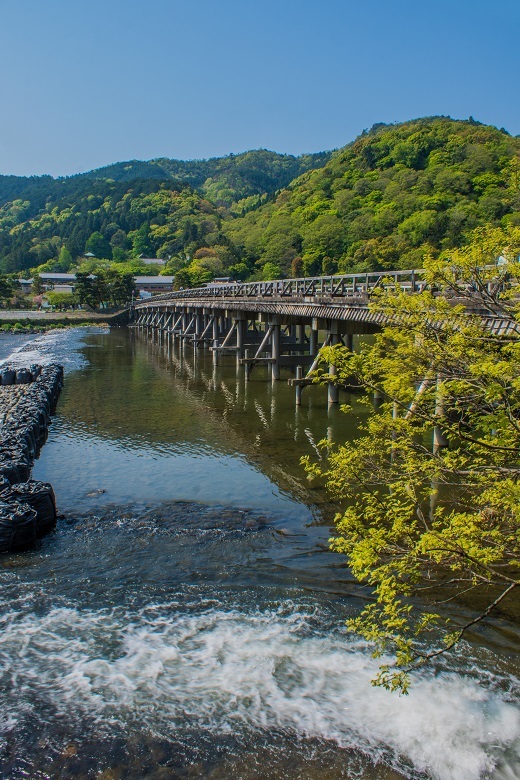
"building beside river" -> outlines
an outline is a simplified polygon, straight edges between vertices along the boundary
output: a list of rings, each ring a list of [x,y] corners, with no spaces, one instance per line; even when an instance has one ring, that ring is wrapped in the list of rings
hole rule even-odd
[[[56,292],[65,292],[70,293],[74,292],[76,279],[75,273],[48,272],[39,274],[43,290],[46,291],[52,290]],[[155,294],[173,291],[174,276],[135,276],[134,278],[138,292],[144,291],[151,294]],[[33,279],[30,279],[19,279],[18,282],[24,294],[31,294]]]

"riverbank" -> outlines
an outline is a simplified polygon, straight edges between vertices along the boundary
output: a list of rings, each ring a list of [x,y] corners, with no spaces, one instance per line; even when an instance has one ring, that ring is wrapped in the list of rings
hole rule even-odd
[[[126,325],[128,321],[128,309],[118,309],[103,312],[73,311],[64,313],[30,310],[0,310],[0,332],[21,333],[41,333],[52,329],[66,327],[99,326],[111,326]]]
[[[50,485],[30,480],[31,469],[47,437],[50,418],[54,413],[63,381],[63,368],[57,365],[18,368],[3,366],[0,373],[0,552],[5,553],[25,549],[55,525],[56,511],[54,493]]]

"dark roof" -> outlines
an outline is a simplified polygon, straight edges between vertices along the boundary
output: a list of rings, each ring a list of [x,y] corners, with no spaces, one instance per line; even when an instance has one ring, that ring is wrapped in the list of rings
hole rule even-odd
[[[172,284],[175,277],[173,276],[135,276],[134,279],[137,284]]]

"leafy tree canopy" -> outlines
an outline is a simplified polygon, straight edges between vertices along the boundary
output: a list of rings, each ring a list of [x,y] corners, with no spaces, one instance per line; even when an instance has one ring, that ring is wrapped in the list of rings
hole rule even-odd
[[[93,309],[101,307],[118,307],[126,305],[137,295],[137,291],[133,275],[127,272],[121,272],[117,267],[107,268],[98,267],[94,274],[83,271],[77,272],[76,276],[75,297],[79,303],[85,304]]]
[[[98,258],[107,259],[112,259],[112,248],[107,238],[99,231],[94,231],[87,240],[85,246],[85,253],[90,253],[94,255]]]
[[[380,125],[337,153],[321,168],[305,173],[274,199],[239,218],[225,221],[224,228],[229,239],[240,251],[241,257],[250,259],[260,266],[273,262],[279,264],[283,273],[289,275],[294,258],[302,258],[303,274],[321,274],[326,257],[327,273],[420,267],[425,252],[437,256],[444,250],[462,246],[473,229],[481,225],[520,224],[520,140],[494,128],[473,122],[437,117],[408,122],[398,125]]]
[[[468,245],[425,260],[430,289],[414,296],[397,290],[382,291],[371,307],[385,317],[387,324],[373,342],[356,355],[341,347],[324,349],[324,359],[337,365],[339,383],[357,384],[366,394],[370,412],[355,441],[337,445],[323,469],[306,459],[308,471],[323,478],[332,493],[346,502],[346,508],[337,518],[337,533],[331,548],[345,554],[354,576],[375,589],[375,599],[348,626],[374,644],[376,656],[394,654],[393,662],[384,662],[376,683],[407,691],[410,670],[455,646],[469,628],[510,603],[513,592],[520,584],[520,269],[520,228],[478,228]],[[467,598],[472,597],[473,616],[465,622],[456,613],[449,615],[447,604]],[[505,329],[498,336],[474,310],[502,319]],[[384,401],[378,410],[370,401],[374,392]]]

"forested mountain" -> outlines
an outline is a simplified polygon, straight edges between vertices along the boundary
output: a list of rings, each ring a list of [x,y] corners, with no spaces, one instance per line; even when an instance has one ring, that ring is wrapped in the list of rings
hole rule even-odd
[[[139,255],[162,257],[168,264],[163,271],[177,274],[183,285],[199,283],[215,275],[230,274],[240,279],[420,266],[425,252],[435,253],[460,245],[469,231],[480,224],[520,224],[520,138],[476,122],[434,117],[393,125],[377,125],[338,152],[292,157],[262,150],[213,160],[184,162],[172,160],[120,163],[85,174],[58,180],[47,177],[0,177],[0,272],[24,271],[45,265],[48,270],[68,270],[86,253],[137,268]]]
[[[425,252],[436,254],[443,249],[460,245],[468,231],[481,224],[520,223],[520,139],[495,128],[471,121],[455,121],[441,116],[390,126],[378,126],[335,154],[321,169],[306,173],[281,192],[275,200],[241,218],[227,222],[225,232],[243,259],[270,274],[307,275],[349,270],[420,267]]]
[[[306,171],[324,165],[331,156],[331,152],[323,152],[298,156],[284,155],[266,150],[253,150],[245,153],[218,158],[184,161],[162,158],[146,162],[132,161],[114,164],[82,175],[80,177],[111,179],[118,181],[128,181],[147,178],[167,180],[173,179],[197,189],[216,204],[229,206],[243,199],[272,193],[288,185],[294,179]]]
[[[330,151],[298,156],[285,155],[265,150],[253,150],[245,153],[218,158],[184,161],[165,158],[148,161],[130,161],[117,163],[85,173],[69,177],[55,179],[50,176],[26,177],[0,175],[0,205],[16,199],[28,200],[41,208],[48,198],[73,197],[87,191],[92,180],[112,180],[118,182],[126,182],[150,180],[173,181],[173,186],[180,184],[197,189],[216,204],[229,206],[243,199],[272,193],[286,186],[295,178],[306,171],[324,165],[331,156]]]
[[[190,188],[153,180],[118,182],[104,180],[83,180],[72,193],[55,191],[54,196],[34,217],[29,216],[33,206],[32,202],[19,199],[6,203],[0,209],[0,256],[5,271],[25,270],[47,263],[49,270],[67,270],[76,258],[90,251],[97,257],[122,262],[140,255],[168,258],[189,246],[218,242],[221,217],[214,206]],[[68,190],[68,180],[63,189]]]

